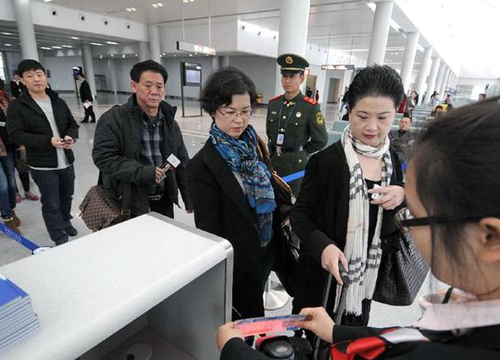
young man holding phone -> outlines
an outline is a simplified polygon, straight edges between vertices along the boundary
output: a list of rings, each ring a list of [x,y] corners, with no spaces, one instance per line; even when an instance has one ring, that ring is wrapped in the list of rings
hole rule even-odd
[[[188,191],[186,165],[189,159],[180,129],[175,119],[176,108],[164,101],[165,87],[168,77],[167,70],[160,64],[151,59],[134,65],[130,73],[131,79],[131,87],[134,93],[124,105],[114,107],[103,114],[97,123],[92,154],[94,162],[101,172],[106,195],[117,204],[122,204],[125,183],[131,183],[130,210],[133,217],[152,211],[174,218],[173,204],[178,205],[178,192],[180,191],[187,211],[192,212],[191,198]],[[131,147],[134,158],[125,157],[124,151],[126,147]],[[126,134],[125,122],[130,123],[130,134]]]
[[[42,213],[47,229],[52,240],[58,245],[68,242],[68,236],[77,236],[77,231],[71,224],[71,209],[75,176],[73,164],[74,158],[72,147],[78,135],[78,126],[67,105],[55,92],[47,88],[47,79],[45,69],[38,61],[28,59],[20,62],[18,66],[18,73],[27,89],[15,100],[10,104],[7,123],[7,129],[12,142],[25,146],[28,164],[33,178],[41,191]]]

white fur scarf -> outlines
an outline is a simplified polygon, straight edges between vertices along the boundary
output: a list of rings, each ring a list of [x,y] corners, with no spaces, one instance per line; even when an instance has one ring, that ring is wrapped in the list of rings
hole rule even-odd
[[[357,154],[368,157],[382,159],[383,163],[382,167],[381,188],[387,187],[390,183],[393,169],[389,147],[390,143],[388,137],[376,148],[361,143],[353,135],[348,125],[343,133],[341,141],[344,149],[350,173],[349,212],[345,247],[344,252],[349,264],[348,274],[349,280],[344,286],[345,298],[345,308],[340,311],[350,314],[362,315],[362,299],[372,299],[375,288],[382,253],[380,236],[381,232],[383,213],[383,208],[379,207],[376,226],[370,248],[368,249],[369,216],[370,200],[367,188]]]

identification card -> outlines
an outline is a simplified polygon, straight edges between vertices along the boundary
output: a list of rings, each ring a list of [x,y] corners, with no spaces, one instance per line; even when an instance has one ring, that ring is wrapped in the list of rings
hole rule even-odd
[[[274,333],[288,331],[294,331],[299,329],[298,322],[306,320],[306,315],[286,315],[284,316],[253,318],[240,320],[235,322],[235,327],[241,331],[244,337],[261,334]]]
[[[277,137],[277,144],[278,146],[282,146],[284,143],[284,135],[283,133],[279,133]]]
[[[171,154],[167,159],[167,160],[172,166],[176,168],[180,165],[181,161],[173,154]]]

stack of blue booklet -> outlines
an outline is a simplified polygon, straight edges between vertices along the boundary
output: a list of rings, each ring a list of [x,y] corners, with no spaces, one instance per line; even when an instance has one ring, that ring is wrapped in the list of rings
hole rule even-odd
[[[14,345],[33,335],[40,330],[40,324],[37,316],[34,312],[31,301],[30,296],[11,281],[0,274],[0,355]]]

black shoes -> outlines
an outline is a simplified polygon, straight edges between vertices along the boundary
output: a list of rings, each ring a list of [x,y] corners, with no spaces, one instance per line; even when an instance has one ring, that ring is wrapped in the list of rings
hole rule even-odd
[[[65,229],[66,234],[70,236],[75,236],[79,233],[77,231],[73,226],[69,226],[69,227]]]

